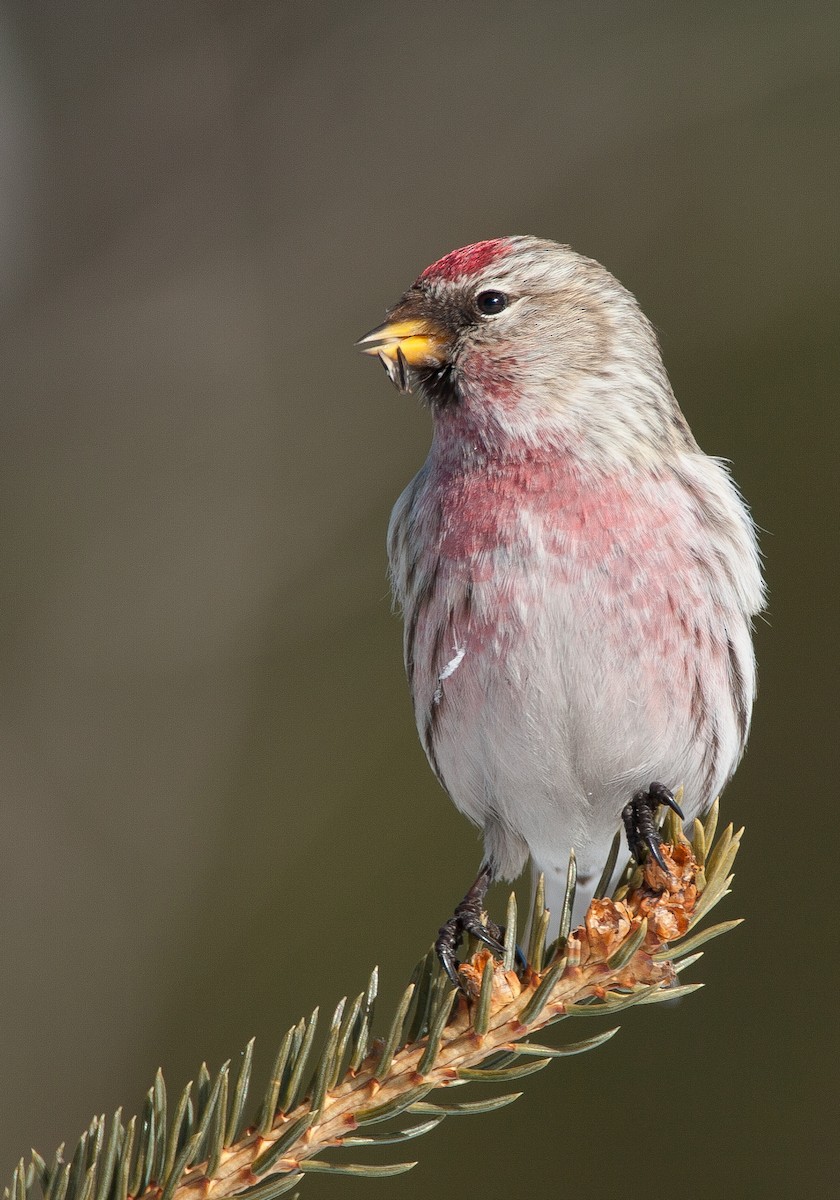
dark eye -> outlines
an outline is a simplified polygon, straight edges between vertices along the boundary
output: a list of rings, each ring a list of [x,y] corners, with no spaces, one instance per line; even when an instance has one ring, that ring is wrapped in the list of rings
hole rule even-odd
[[[475,299],[475,304],[477,309],[482,315],[489,316],[493,316],[503,311],[508,306],[508,297],[500,291],[496,290],[488,290],[478,293]]]

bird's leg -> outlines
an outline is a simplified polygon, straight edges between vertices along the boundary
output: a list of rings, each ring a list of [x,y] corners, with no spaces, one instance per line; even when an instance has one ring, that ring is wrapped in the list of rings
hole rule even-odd
[[[435,944],[435,949],[444,970],[455,986],[461,986],[457,971],[459,963],[456,957],[456,951],[464,935],[472,935],[482,942],[496,955],[504,954],[501,929],[492,922],[483,917],[484,900],[493,878],[493,869],[489,863],[484,863],[476,879],[454,911],[452,917],[441,926]]]
[[[642,863],[645,848],[662,870],[669,874],[668,868],[661,853],[661,840],[655,819],[656,812],[662,804],[670,808],[683,820],[684,815],[671,790],[662,783],[652,782],[647,789],[637,791],[630,802],[623,809],[622,816],[629,849],[637,863]]]

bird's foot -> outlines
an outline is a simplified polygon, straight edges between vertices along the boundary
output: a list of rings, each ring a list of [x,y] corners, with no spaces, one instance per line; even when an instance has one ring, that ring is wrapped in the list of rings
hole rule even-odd
[[[636,792],[631,800],[623,809],[622,816],[629,849],[634,859],[640,864],[643,860],[645,850],[665,873],[670,874],[660,848],[662,844],[655,818],[658,808],[662,805],[669,807],[683,820],[684,815],[671,790],[662,783],[652,782],[647,789]]]
[[[493,954],[501,957],[504,953],[503,930],[484,915],[483,908],[485,897],[493,878],[492,866],[486,863],[482,867],[475,881],[455,910],[451,918],[440,927],[435,943],[435,949],[441,964],[448,977],[456,987],[461,987],[458,971],[459,961],[456,956],[456,952],[464,936],[472,935],[489,948]]]

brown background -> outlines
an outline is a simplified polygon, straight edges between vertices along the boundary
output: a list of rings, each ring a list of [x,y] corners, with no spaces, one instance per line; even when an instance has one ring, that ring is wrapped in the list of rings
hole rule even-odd
[[[426,453],[429,419],[352,348],[420,269],[451,247],[499,233],[540,233],[601,259],[635,292],[660,331],[674,387],[704,448],[729,457],[764,533],[772,607],[757,631],[762,687],[749,754],[726,798],[725,815],[749,826],[735,891],[720,913],[749,919],[692,970],[708,987],[679,1006],[628,1013],[610,1046],[530,1078],[512,1110],[445,1126],[411,1148],[418,1170],[386,1184],[307,1179],[306,1196],[526,1195],[813,1196],[837,1177],[828,1140],[836,1002],[830,978],[835,866],[836,457],[838,268],[836,249],[838,8],[835,3],[341,3],[227,2],[71,3],[7,0],[0,5],[0,614],[0,963],[0,1168],[5,1179],[20,1154],[75,1140],[94,1112],[137,1108],[159,1063],[174,1089],[193,1076],[203,1056],[215,1067],[257,1033],[261,1073],[286,1027],[313,1006],[359,990],[376,960],[390,1001],[479,860],[475,835],[439,792],[416,743],[385,578],[384,532],[392,500]]]

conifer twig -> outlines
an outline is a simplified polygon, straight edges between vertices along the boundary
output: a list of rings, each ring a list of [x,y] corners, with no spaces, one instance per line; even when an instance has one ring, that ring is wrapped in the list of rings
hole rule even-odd
[[[456,1103],[428,1099],[431,1093],[473,1082],[508,1084],[546,1067],[553,1059],[595,1048],[613,1035],[616,1028],[558,1048],[531,1041],[534,1034],[567,1017],[611,1015],[636,1004],[648,1004],[690,993],[702,984],[677,985],[678,972],[700,957],[697,947],[740,923],[734,920],[698,931],[695,926],[728,891],[741,834],[728,826],[712,848],[717,819],[717,803],[703,822],[695,821],[690,843],[673,813],[665,817],[663,853],[670,874],[650,860],[642,868],[630,863],[611,899],[604,896],[610,873],[606,872],[581,926],[569,933],[573,888],[567,890],[557,944],[545,947],[544,889],[537,887],[529,943],[529,965],[518,971],[477,947],[460,968],[463,991],[456,994],[431,951],[418,965],[384,1037],[370,1038],[378,974],[349,1006],[342,999],[328,1023],[319,1055],[312,1055],[319,1010],[285,1034],[255,1121],[244,1123],[254,1045],[249,1043],[235,1081],[226,1063],[213,1079],[205,1067],[179,1097],[168,1119],[166,1087],[159,1072],[139,1120],[95,1118],[67,1163],[61,1147],[49,1165],[35,1150],[28,1165],[21,1160],[4,1195],[10,1200],[160,1200],[202,1200],[232,1197],[273,1200],[296,1187],[304,1175],[315,1172],[372,1177],[394,1175],[410,1169],[415,1163],[355,1164],[320,1157],[328,1150],[403,1142],[427,1133],[448,1116],[487,1112],[513,1102],[520,1092]]]

